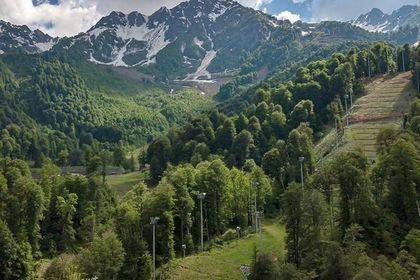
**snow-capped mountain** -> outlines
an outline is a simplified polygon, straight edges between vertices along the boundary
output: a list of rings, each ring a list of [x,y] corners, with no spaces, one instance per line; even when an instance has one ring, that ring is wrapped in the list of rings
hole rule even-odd
[[[32,31],[26,26],[19,26],[0,21],[0,54],[7,53],[16,49],[22,49],[30,54],[50,50],[90,61],[96,64],[137,68],[142,72],[155,76],[159,80],[180,80],[194,81],[207,79],[211,76],[223,76],[225,71],[240,69],[242,67],[254,67],[256,71],[275,61],[281,60],[292,49],[296,51],[306,44],[327,45],[345,43],[349,41],[375,41],[382,40],[395,41],[388,34],[372,33],[348,23],[339,22],[303,23],[299,21],[293,24],[288,21],[280,21],[269,15],[241,5],[233,0],[191,0],[182,3],[172,9],[162,8],[149,16],[136,12],[126,14],[119,12],[112,12],[88,30],[72,37],[52,38],[38,30]],[[418,24],[418,7],[405,6],[391,15],[387,15],[376,9],[360,18],[352,24],[385,32],[389,22],[398,22],[392,26],[413,22]],[[417,37],[408,32],[400,41],[409,42],[417,41]],[[33,0],[38,5],[45,3],[61,3],[56,0]]]
[[[0,20],[0,54],[16,49],[22,49],[29,53],[35,53],[47,51],[53,47],[57,40],[53,38],[39,30],[33,31],[26,26],[13,25],[13,24],[6,22]]]
[[[260,12],[247,8],[232,0],[192,0],[180,4],[172,9],[162,8],[150,16],[146,16],[136,12],[125,14],[118,12],[114,12],[103,18],[94,26],[86,32],[60,42],[59,47],[70,51],[81,50],[90,61],[97,63],[118,66],[141,66],[156,65],[157,70],[169,73],[176,71],[184,74],[197,72],[195,76],[207,75],[208,71],[215,72],[237,67],[243,54],[254,49],[264,40],[268,38],[277,23],[275,19]]]
[[[351,21],[351,23],[372,32],[386,32],[395,31],[402,27],[407,25],[416,26],[420,26],[420,6],[410,5],[406,5],[395,11],[390,14],[387,14],[376,8],[373,9],[369,12],[360,16],[355,20]]]

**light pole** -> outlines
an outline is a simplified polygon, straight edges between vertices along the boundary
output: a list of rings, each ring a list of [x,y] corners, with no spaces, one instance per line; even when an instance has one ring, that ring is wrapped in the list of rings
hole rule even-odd
[[[420,62],[416,62],[415,65],[415,69],[417,76],[416,74],[417,80],[417,89],[419,93],[420,91],[420,74],[419,76],[420,72]]]
[[[254,203],[255,213],[255,233],[259,232],[258,231],[258,223],[257,206],[257,195],[258,187],[259,183],[258,182],[254,180],[252,183],[252,184],[255,189]]]
[[[348,108],[348,101],[347,101],[349,97],[349,95],[347,94],[343,97],[345,97],[345,101],[346,117],[346,124],[347,128],[349,125],[349,121],[348,116],[349,113]]]
[[[237,226],[236,229],[237,237],[239,240],[240,236],[241,227]]]
[[[185,258],[186,246],[186,244],[182,244],[183,256],[183,258]]]
[[[305,159],[306,158],[302,156],[300,157],[299,158],[300,165],[301,171],[301,185],[303,189],[304,186],[304,182],[303,167],[303,163]]]
[[[156,256],[155,239],[156,225],[158,222],[160,218],[158,217],[151,217],[150,220],[150,224],[152,225],[153,231],[153,279],[156,279]]]
[[[198,193],[198,195],[197,196],[200,201],[200,218],[201,236],[201,250],[204,251],[203,231],[203,201],[206,196],[206,193]]]
[[[264,211],[262,209],[261,211],[257,211],[257,215],[258,219],[259,228],[260,238],[262,235],[262,219],[264,215]]]
[[[405,70],[405,62],[404,51],[404,47],[401,52],[402,58],[402,68],[403,72],[407,72]]]

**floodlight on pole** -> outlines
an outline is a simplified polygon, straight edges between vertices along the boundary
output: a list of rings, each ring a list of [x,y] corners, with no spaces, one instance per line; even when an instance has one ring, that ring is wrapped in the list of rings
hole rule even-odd
[[[301,173],[301,185],[303,189],[304,186],[304,182],[303,167],[303,162],[305,161],[305,157],[301,156],[302,157],[299,157],[300,166],[301,170],[300,169]]]
[[[181,248],[182,247],[183,254],[183,258],[185,258],[186,249],[186,247],[187,249],[186,244],[182,244]]]
[[[197,196],[200,201],[200,219],[201,237],[201,250],[204,251],[204,245],[203,228],[203,200],[205,199],[206,195],[206,193],[198,193]]]
[[[156,253],[155,242],[156,236],[155,238],[156,232],[156,225],[160,219],[159,217],[151,217],[150,220],[150,224],[152,225],[153,231],[153,275],[153,279],[156,279]]]
[[[239,240],[240,236],[241,227],[237,226],[236,229],[237,237]]]

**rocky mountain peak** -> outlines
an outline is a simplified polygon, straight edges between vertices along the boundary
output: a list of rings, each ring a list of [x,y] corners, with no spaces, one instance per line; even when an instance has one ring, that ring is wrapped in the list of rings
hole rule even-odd
[[[369,12],[360,16],[355,20],[350,22],[353,24],[369,31],[378,32],[385,32],[396,31],[397,29],[406,25],[419,25],[420,13],[419,6],[411,5],[405,5],[399,9],[392,12],[392,14],[387,14],[376,8],[373,9]]]
[[[10,23],[0,20],[0,52],[7,52],[19,48],[23,48],[26,52],[30,53],[34,53],[41,52],[51,49],[54,44],[56,40],[48,35],[39,30],[32,31],[28,26],[24,25],[14,25]]]

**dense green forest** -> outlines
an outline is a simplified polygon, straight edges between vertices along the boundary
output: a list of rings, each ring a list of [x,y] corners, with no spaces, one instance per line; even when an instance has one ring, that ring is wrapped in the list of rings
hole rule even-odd
[[[192,89],[180,89],[172,93],[170,88],[151,83],[141,83],[118,74],[116,71],[73,59],[60,58],[53,54],[48,54],[41,56],[33,56],[21,54],[3,56],[0,65],[0,84],[1,106],[0,127],[2,131],[2,155],[14,158],[32,160],[36,168],[40,167],[45,158],[52,158],[57,164],[63,154],[67,154],[66,164],[75,165],[87,165],[88,159],[83,157],[89,150],[103,148],[113,150],[120,145],[143,145],[171,127],[184,124],[193,116],[212,107],[212,102],[200,93]]]
[[[121,140],[130,141],[127,135],[143,125],[137,121],[129,122],[123,116],[120,123],[111,121],[116,112],[129,112],[130,105],[110,92],[95,92],[70,64],[40,57],[28,76],[11,63],[1,62],[0,88],[2,107],[2,126],[0,172],[0,279],[35,279],[41,270],[43,279],[151,279],[152,266],[152,228],[150,218],[159,217],[156,241],[156,261],[159,279],[169,279],[164,265],[183,252],[184,243],[187,255],[200,251],[200,205],[196,194],[205,193],[204,205],[205,250],[237,237],[234,228],[240,226],[243,236],[253,232],[256,211],[263,211],[269,217],[281,216],[287,231],[287,259],[280,260],[262,252],[256,252],[252,264],[250,279],[415,279],[419,277],[420,218],[419,214],[420,156],[419,142],[420,100],[418,95],[411,107],[406,128],[383,130],[377,140],[380,145],[379,157],[372,163],[358,150],[346,152],[320,165],[314,155],[314,145],[335,122],[341,132],[344,128],[344,104],[347,97],[357,98],[364,93],[364,80],[377,75],[392,74],[402,70],[402,63],[413,72],[413,84],[417,85],[419,75],[420,49],[407,46],[395,49],[384,43],[334,54],[329,59],[315,61],[297,70],[293,78],[283,84],[269,79],[227,100],[218,109],[194,118],[181,128],[170,129],[166,135],[155,139],[139,157],[140,165],[150,166],[150,180],[134,187],[119,200],[107,184],[106,167],[115,162],[122,164],[127,160]],[[64,175],[56,165],[67,165],[73,158],[73,149],[81,149],[79,153],[87,168],[87,176]],[[174,123],[182,122],[177,111],[190,106],[180,97],[178,109],[168,109],[166,117],[172,115]],[[172,103],[176,97],[162,95],[149,103],[152,108],[160,108],[165,102]],[[32,159],[42,167],[37,176],[33,176],[25,159]],[[126,93],[140,104],[148,97]],[[106,148],[106,142],[115,144],[112,154]],[[43,259],[53,260],[42,270]],[[95,131],[102,125],[105,130]],[[133,158],[126,164],[133,165]],[[35,102],[41,106],[31,106]]]

